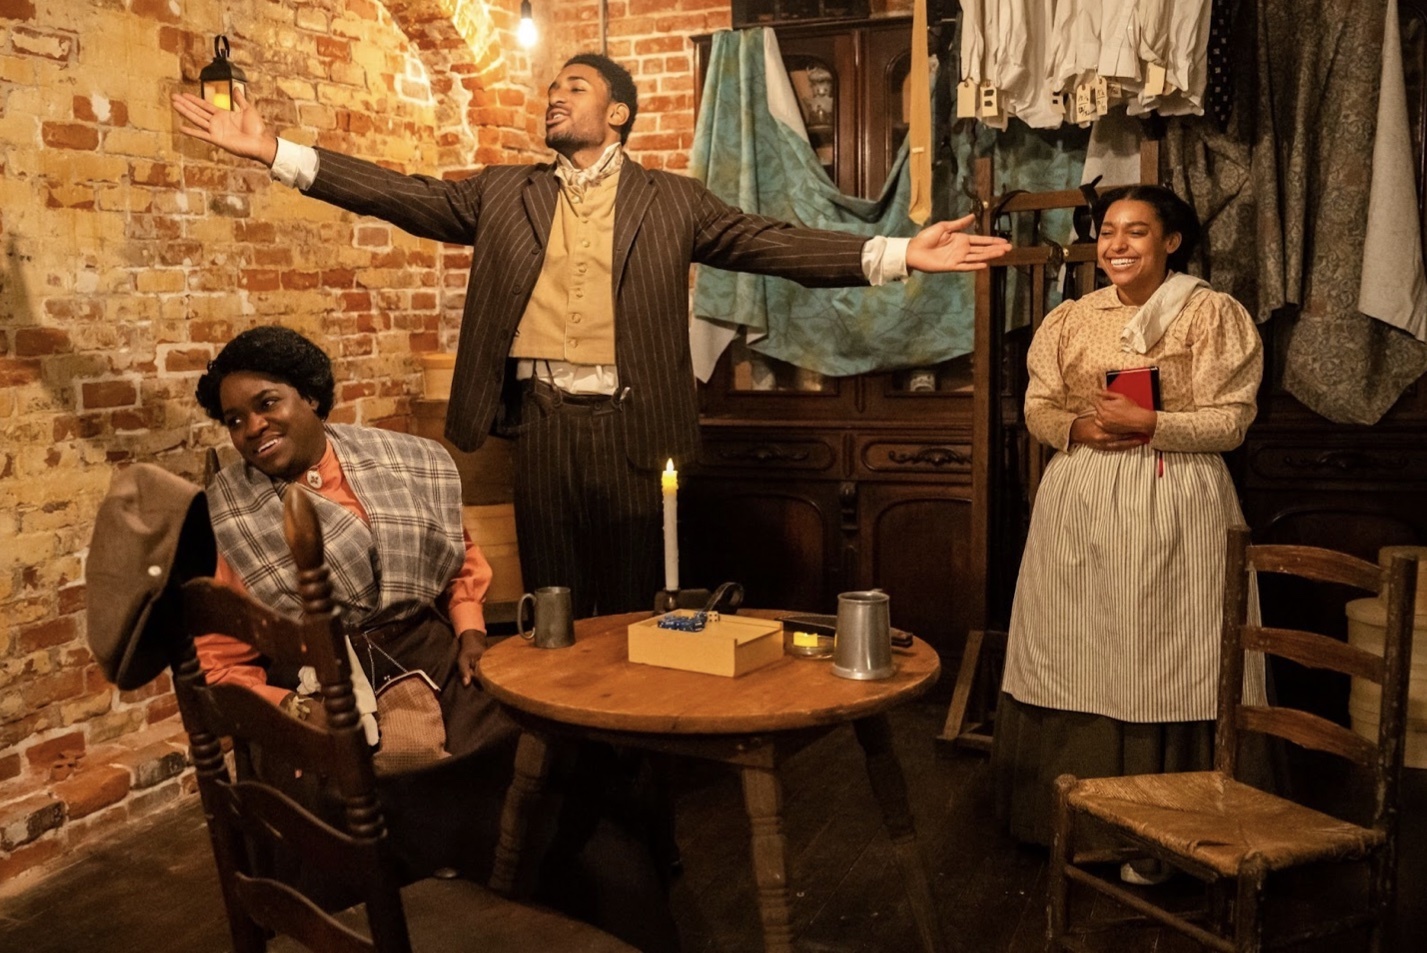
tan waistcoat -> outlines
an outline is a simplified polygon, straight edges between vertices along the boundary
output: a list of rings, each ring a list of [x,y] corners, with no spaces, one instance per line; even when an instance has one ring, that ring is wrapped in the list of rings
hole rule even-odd
[[[560,191],[542,269],[512,342],[510,357],[553,360],[584,364],[615,364],[615,352],[612,265],[615,199],[619,177],[617,173],[586,189],[582,197],[575,197],[564,187]]]

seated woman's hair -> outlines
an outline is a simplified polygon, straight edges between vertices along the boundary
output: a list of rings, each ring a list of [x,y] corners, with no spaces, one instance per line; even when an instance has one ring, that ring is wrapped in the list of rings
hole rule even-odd
[[[1178,248],[1168,256],[1168,267],[1175,272],[1185,272],[1202,236],[1202,227],[1193,207],[1169,188],[1157,185],[1131,185],[1111,189],[1101,194],[1092,211],[1095,228],[1098,235],[1106,212],[1114,202],[1122,200],[1141,201],[1153,207],[1163,226],[1165,235],[1177,233],[1182,237]]]
[[[296,331],[278,326],[260,326],[243,332],[231,340],[207,366],[207,372],[200,377],[196,389],[196,398],[210,418],[223,421],[220,390],[224,378],[233,373],[246,371],[261,374],[290,385],[304,398],[316,402],[315,412],[320,419],[326,419],[334,403],[335,384],[330,359],[319,347]]]

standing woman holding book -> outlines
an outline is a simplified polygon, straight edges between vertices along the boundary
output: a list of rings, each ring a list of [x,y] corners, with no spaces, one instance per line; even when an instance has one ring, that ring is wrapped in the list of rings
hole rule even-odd
[[[999,814],[1023,842],[1050,842],[1053,778],[1066,771],[1084,777],[1206,769],[1211,766],[1220,636],[1225,529],[1243,518],[1221,453],[1239,446],[1256,412],[1255,399],[1262,372],[1262,345],[1254,323],[1241,304],[1184,271],[1202,230],[1190,205],[1160,186],[1130,186],[1106,192],[1095,210],[1099,263],[1112,285],[1054,308],[1035,335],[1028,355],[1027,426],[1036,439],[1057,449],[1038,490],[1015,595],[993,756]],[[1152,366],[1158,378],[1160,407],[1146,406],[1105,384],[1111,373]],[[1246,667],[1249,697],[1263,697],[1262,659]]]

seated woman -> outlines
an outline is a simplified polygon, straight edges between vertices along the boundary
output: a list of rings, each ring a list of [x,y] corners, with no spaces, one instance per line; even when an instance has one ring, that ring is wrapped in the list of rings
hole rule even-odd
[[[473,678],[485,641],[482,600],[491,580],[491,567],[461,527],[461,491],[457,470],[447,451],[434,441],[373,428],[325,423],[335,392],[330,359],[320,348],[293,330],[269,325],[243,332],[224,347],[198,382],[197,399],[209,416],[223,423],[241,459],[217,473],[206,495],[219,554],[217,578],[282,611],[300,612],[294,566],[282,538],[282,495],[297,481],[315,494],[334,585],[337,612],[349,630],[355,660],[375,688],[404,670],[422,670],[436,684],[451,762],[415,773],[421,790],[410,805],[402,793],[417,780],[397,775],[384,784],[390,824],[413,867],[481,867],[493,844],[501,796],[512,769],[516,728]],[[243,683],[299,717],[320,717],[321,706],[296,693],[297,673],[271,672],[251,648],[227,636],[213,635],[198,640],[199,657],[210,682]],[[461,815],[433,823],[443,793],[464,804]],[[471,809],[472,783],[484,790],[485,810]],[[483,857],[458,856],[454,849],[462,841]]]
[[[1239,446],[1254,416],[1263,352],[1256,326],[1241,304],[1184,272],[1201,230],[1192,208],[1167,188],[1137,185],[1106,192],[1096,210],[1099,264],[1112,285],[1056,307],[1035,334],[1028,356],[1027,427],[1038,440],[1057,449],[1038,490],[1013,604],[1003,691],[998,707],[993,756],[999,813],[1020,841],[1049,843],[1054,778],[1064,772],[1086,777],[1209,769],[1212,763],[1226,527],[1244,520],[1221,453]],[[1157,366],[1161,410],[1107,389],[1107,372]],[[1262,658],[1245,665],[1247,698],[1263,697]],[[1149,874],[1129,867],[1121,873],[1134,883]]]
[[[461,490],[456,466],[444,448],[430,440],[374,428],[326,423],[335,390],[330,359],[315,344],[288,328],[269,326],[246,330],[224,347],[198,382],[197,399],[211,418],[223,422],[241,459],[218,473],[206,493],[220,560],[216,577],[281,610],[300,613],[295,569],[282,535],[282,495],[296,481],[316,493],[327,564],[332,574],[338,613],[347,626],[355,660],[376,689],[402,669],[424,671],[438,687],[449,757],[425,768],[380,776],[379,789],[394,851],[415,877],[445,866],[480,881],[488,876],[504,794],[511,780],[517,729],[475,679],[477,661],[486,646],[482,602],[491,579],[491,568],[461,527]],[[641,834],[642,818],[625,816],[637,800],[619,796],[628,775],[602,747],[588,746],[554,779],[550,809],[527,839],[526,860],[538,866],[537,893],[546,901],[651,953],[677,949],[679,939],[667,906],[666,884]],[[244,684],[300,717],[320,717],[321,707],[296,694],[297,673],[275,673],[245,644],[214,634],[198,640],[198,653],[208,681]],[[299,793],[308,798],[322,796],[310,786]]]
[[[218,578],[276,608],[301,612],[293,568],[283,541],[283,493],[298,480],[315,493],[338,609],[363,672],[376,688],[403,669],[422,669],[438,686],[451,756],[507,744],[516,731],[474,680],[475,666],[486,646],[483,601],[492,569],[461,526],[461,483],[450,454],[436,442],[382,429],[325,423],[335,393],[331,362],[319,347],[289,328],[259,327],[234,337],[198,380],[197,398],[210,418],[223,422],[241,459],[218,473],[208,491],[208,510],[218,544]],[[250,649],[224,636],[207,636],[197,648],[210,682],[242,682],[298,715],[309,716],[316,710],[287,685],[278,685]]]

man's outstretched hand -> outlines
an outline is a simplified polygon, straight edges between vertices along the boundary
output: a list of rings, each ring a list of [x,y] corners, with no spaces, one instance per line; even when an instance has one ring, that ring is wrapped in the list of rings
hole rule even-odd
[[[969,214],[959,219],[935,223],[920,231],[908,244],[906,258],[907,269],[927,272],[972,271],[984,269],[989,262],[1007,253],[1012,246],[1005,238],[966,234],[964,230],[974,222],[975,214]]]
[[[276,136],[267,130],[265,123],[239,87],[234,90],[234,107],[232,111],[221,109],[191,93],[174,93],[171,97],[173,108],[183,121],[180,130],[187,135],[210,143],[234,155],[257,160],[270,167],[275,159],[277,146]]]

